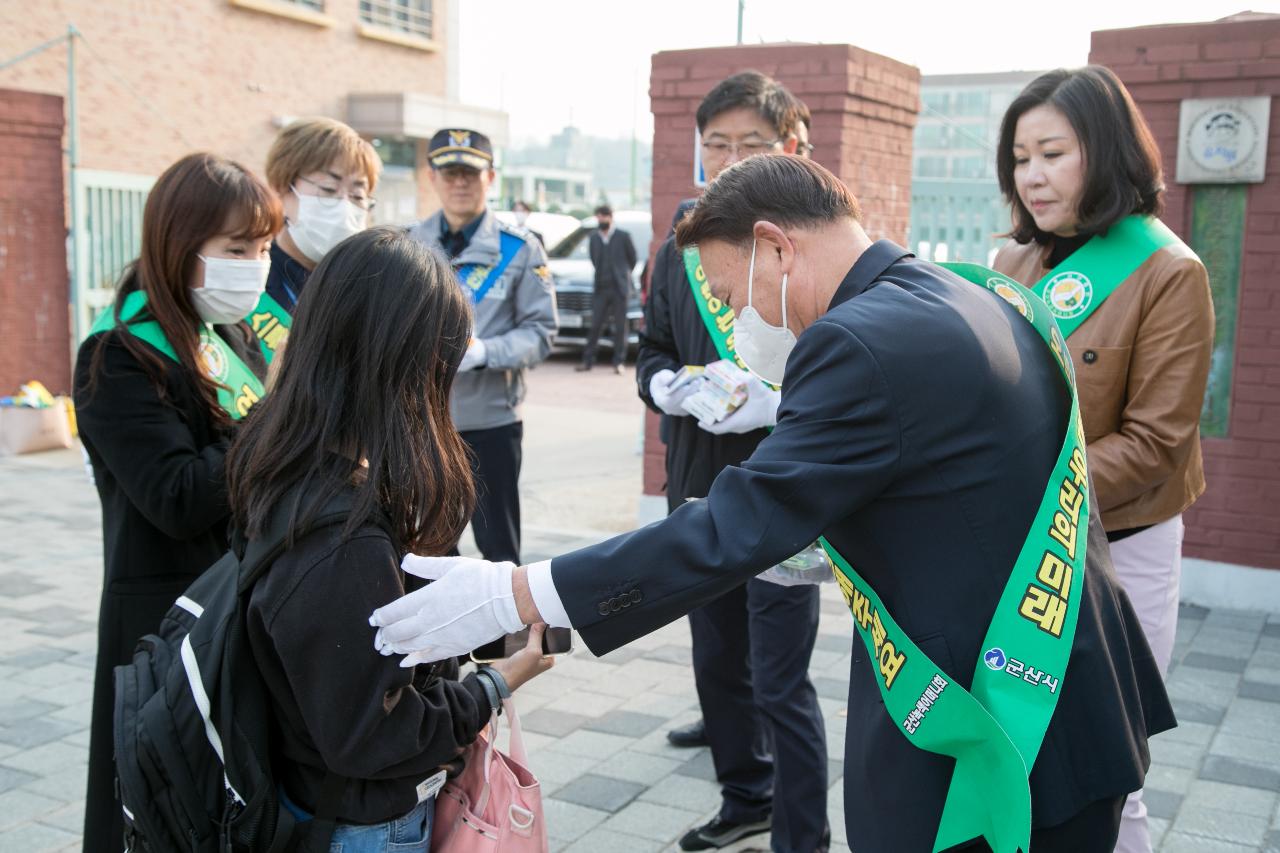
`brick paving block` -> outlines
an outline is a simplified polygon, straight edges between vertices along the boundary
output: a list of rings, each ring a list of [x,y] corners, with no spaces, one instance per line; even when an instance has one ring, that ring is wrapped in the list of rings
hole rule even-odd
[[[20,824],[41,818],[66,806],[63,801],[47,797],[18,788],[0,794],[0,830],[12,829]],[[79,827],[73,831],[80,831]]]
[[[549,837],[567,841],[572,841],[582,836],[609,817],[608,813],[566,802],[551,797],[543,799],[544,813]]]
[[[6,726],[15,724],[20,721],[43,716],[57,710],[59,706],[47,703],[32,700],[28,697],[17,697],[10,699],[0,700],[0,726]]]
[[[1265,611],[1228,609],[1219,607],[1211,609],[1204,621],[1205,627],[1223,627],[1245,631],[1259,631],[1266,625],[1269,614]]]
[[[590,758],[599,761],[607,759],[616,753],[634,744],[634,739],[605,733],[578,730],[562,738],[555,744],[542,751],[543,755],[551,752]]]
[[[1226,713],[1226,707],[1215,707],[1199,702],[1187,700],[1174,700],[1172,704],[1179,724],[1184,722],[1199,723],[1217,726],[1223,721]]]
[[[1266,637],[1275,638],[1280,638],[1280,621],[1275,621],[1275,618],[1273,614],[1272,619],[1262,629],[1262,635]]]
[[[34,690],[29,694],[32,699],[64,706],[70,706],[92,701],[93,695],[93,682],[91,678],[86,678],[81,670],[76,669],[81,674],[72,680]]]
[[[5,765],[26,772],[43,774],[75,767],[83,767],[87,765],[87,753],[83,750],[58,742],[53,742],[40,745],[9,756],[5,760]]]
[[[637,738],[648,734],[667,722],[666,718],[627,710],[615,710],[595,719],[590,720],[582,726],[586,730]]]
[[[1280,770],[1270,767],[1216,755],[1208,755],[1199,771],[1199,778],[1271,791],[1280,793]]]
[[[1262,853],[1280,853],[1280,830],[1272,830],[1267,833],[1260,849]]]
[[[644,785],[626,780],[589,773],[572,780],[558,789],[555,794],[555,799],[611,813],[615,813],[625,807],[645,789]]]
[[[4,764],[0,764],[0,792],[5,792],[34,781],[38,778],[33,774]]]
[[[1185,794],[1195,780],[1195,771],[1187,768],[1159,764],[1153,761],[1144,781],[1147,786],[1173,793]]]
[[[1280,767],[1280,740],[1269,740],[1241,735],[1230,732],[1218,732],[1209,747],[1209,753],[1248,762],[1259,763],[1267,766]]]
[[[839,701],[847,700],[849,689],[848,681],[819,676],[810,678],[817,693],[821,697]]]
[[[59,740],[68,735],[81,730],[81,727],[69,722],[48,717],[19,720],[12,725],[0,727],[0,742],[26,749]]]
[[[1176,815],[1184,799],[1183,795],[1175,793],[1164,791],[1147,786],[1143,793],[1143,800],[1150,816],[1172,820]]]
[[[721,802],[721,791],[718,783],[695,777],[673,773],[650,787],[640,795],[639,800],[704,814],[713,809],[718,809]]]
[[[1207,748],[1217,733],[1217,726],[1208,724],[1186,721],[1179,716],[1177,727],[1153,736],[1155,738],[1170,740]]]
[[[79,668],[69,666],[59,660],[29,669],[14,678],[16,682],[41,687],[49,687],[72,683],[84,680],[84,671]]]
[[[649,660],[653,660],[688,666],[692,666],[691,649],[690,645],[666,644],[653,649],[647,650],[643,653],[642,657]]]
[[[1161,850],[1161,843],[1171,824],[1170,820],[1165,819],[1148,815],[1148,831],[1153,850]]]
[[[1193,770],[1198,770],[1206,753],[1205,749],[1194,745],[1154,738],[1148,743],[1153,764],[1159,764],[1187,768]]]
[[[1192,650],[1208,654],[1213,654],[1231,657],[1247,657],[1252,654],[1258,643],[1260,632],[1245,632],[1227,629],[1205,627],[1198,632],[1192,643]]]
[[[689,776],[710,781],[716,781],[716,774],[710,751],[706,749],[685,762],[675,772],[680,775]]]
[[[522,728],[534,732],[561,738],[579,729],[585,722],[589,721],[589,717],[565,711],[553,711],[544,707],[530,712],[520,714],[520,720]]]
[[[96,637],[97,625],[96,621],[91,621],[81,618],[76,618],[27,629],[28,634],[53,637],[68,637],[80,634],[92,634]]]
[[[663,778],[668,776],[681,766],[681,762],[660,756],[629,750],[624,750],[596,766],[592,772],[605,776],[639,783],[645,786],[653,785]]]
[[[70,651],[46,646],[28,646],[13,650],[0,657],[0,665],[16,667],[24,671],[34,669],[43,665],[63,660],[71,655]],[[0,594],[3,594],[2,588]]]
[[[29,853],[64,848],[69,845],[78,845],[79,839],[77,835],[56,828],[34,823],[26,823],[12,830],[0,832],[0,853]]]
[[[597,829],[592,831],[563,849],[563,853],[601,853],[606,850],[610,853],[655,853],[664,849],[663,843],[654,840],[603,829]]]
[[[674,841],[701,819],[700,813],[637,800],[601,824],[601,830],[623,833],[666,843]]]
[[[1238,695],[1243,698],[1252,699],[1276,703],[1280,703],[1280,684],[1267,683],[1256,681],[1242,680],[1238,687]],[[1280,709],[1277,709],[1277,714],[1280,714]]]
[[[1280,727],[1276,726],[1276,708],[1274,703],[1267,702],[1241,697],[1237,697],[1228,708],[1221,725],[1223,730],[1229,733],[1269,740],[1280,740]]]
[[[83,802],[75,802],[40,817],[38,822],[44,825],[64,830],[77,836],[83,832],[85,807]]]
[[[82,615],[83,610],[60,604],[52,605],[28,611],[24,617],[30,620],[44,623],[55,622],[62,622],[66,620],[78,618]]]
[[[555,752],[545,749],[530,758],[530,771],[545,785],[559,785],[566,784],[584,773],[588,772],[598,763],[595,759]]]
[[[1267,832],[1267,820],[1243,814],[1189,804],[1184,804],[1170,828],[1174,831],[1207,839],[1257,847]]]
[[[542,710],[550,712],[567,712],[592,718],[604,715],[618,708],[626,701],[625,697],[613,696],[580,689],[576,689],[546,703]]]
[[[1210,612],[1209,608],[1189,602],[1181,602],[1179,605],[1178,615],[1179,625],[1180,629],[1184,620],[1189,621],[1203,621]]]
[[[1181,662],[1182,666],[1222,671],[1232,673],[1243,673],[1247,665],[1247,659],[1240,657],[1228,657],[1192,651],[1187,654]]]
[[[643,650],[629,645],[610,652],[596,659],[608,664],[617,665],[624,664],[643,655]]]
[[[1279,796],[1274,792],[1248,787],[1201,779],[1193,782],[1186,796],[1186,802],[1192,805],[1248,815],[1268,820],[1274,812]]]
[[[827,633],[819,632],[814,647],[819,650],[847,654],[851,652],[854,636],[847,632],[835,633]]]
[[[33,576],[23,572],[10,571],[0,574],[0,594],[9,599],[40,594],[54,589],[54,587],[36,580]]]

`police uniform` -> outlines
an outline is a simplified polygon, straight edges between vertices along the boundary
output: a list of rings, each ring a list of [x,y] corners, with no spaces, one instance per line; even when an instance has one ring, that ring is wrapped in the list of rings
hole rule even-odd
[[[557,325],[553,283],[544,249],[529,230],[499,221],[488,209],[459,230],[452,230],[441,211],[410,227],[409,234],[448,259],[462,286],[475,302],[473,336],[484,342],[486,357],[483,366],[457,374],[450,401],[453,422],[474,454],[478,501],[472,523],[478,549],[488,560],[520,562],[520,512],[518,480],[521,465],[523,428],[520,407],[525,395],[524,370],[548,357]],[[449,128],[433,136],[427,157],[433,169],[457,164],[477,169],[491,169],[493,157],[491,142],[482,133]]]

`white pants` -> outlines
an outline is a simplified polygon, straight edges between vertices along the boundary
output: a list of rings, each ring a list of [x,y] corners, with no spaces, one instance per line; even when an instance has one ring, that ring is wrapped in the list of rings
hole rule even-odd
[[[1134,608],[1162,675],[1167,675],[1174,643],[1178,613],[1183,523],[1180,515],[1111,544],[1110,551],[1116,573]],[[1115,853],[1151,853],[1152,847],[1147,821],[1147,812],[1140,789],[1129,796],[1124,807]]]

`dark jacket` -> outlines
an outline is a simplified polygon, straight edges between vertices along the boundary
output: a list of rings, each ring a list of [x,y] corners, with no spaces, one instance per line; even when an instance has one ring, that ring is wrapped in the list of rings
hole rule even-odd
[[[702,320],[687,278],[681,252],[675,246],[674,238],[668,238],[658,250],[653,267],[636,365],[637,391],[649,408],[662,415],[648,392],[653,375],[664,369],[678,371],[683,365],[703,365],[719,360],[720,356]],[[695,417],[664,416],[668,505],[672,509],[690,497],[705,497],[713,481],[724,467],[740,463],[749,457],[768,432],[762,429],[742,434],[715,435],[699,428]]]
[[[217,427],[199,397],[194,378],[175,361],[157,353],[165,368],[163,401],[144,366],[119,342],[120,331],[91,336],[81,345],[75,368],[74,397],[81,439],[89,457],[102,507],[105,575],[99,617],[84,840],[85,851],[120,851],[123,828],[115,795],[112,736],[113,700],[112,667],[129,661],[138,638],[156,630],[163,615],[189,584],[226,551],[227,502],[223,460],[231,434]],[[218,332],[250,367],[265,375],[261,354],[246,326],[217,326]],[[103,334],[107,339],[101,371],[92,374],[93,351]]]
[[[459,683],[457,662],[401,669],[399,656],[381,656],[375,649],[368,614],[403,595],[405,575],[400,568],[402,550],[383,526],[370,520],[344,540],[341,524],[304,534],[275,562],[251,593],[247,625],[251,647],[269,690],[277,729],[274,771],[290,798],[304,809],[314,811],[327,768],[350,778],[337,817],[345,823],[372,824],[397,818],[416,806],[418,784],[457,758],[488,720],[492,709],[474,673]]]
[[[295,312],[297,302],[303,291],[310,273],[308,269],[282,249],[279,245],[273,242],[270,249],[270,268],[265,291],[291,315]]]
[[[775,564],[824,534],[857,567],[910,638],[956,682],[969,687],[994,609],[1037,509],[1064,435],[1070,400],[1059,370],[1036,332],[1004,301],[881,240],[856,262],[824,316],[804,332],[788,362],[777,428],[744,464],[724,469],[705,500],[683,505],[664,521],[553,560],[552,575],[572,622],[594,654],[603,654],[672,620]],[[1035,826],[1055,826],[1098,799],[1126,794],[1141,787],[1149,760],[1147,737],[1174,725],[1162,680],[1129,602],[1116,582],[1095,505],[1076,636],[1058,704],[1030,778]],[[904,853],[931,849],[950,777],[953,760],[912,747],[885,712],[862,639],[853,637],[845,764],[845,813],[853,850]]]
[[[614,225],[611,229],[610,240],[606,243],[598,229],[592,232],[589,238],[589,248],[590,258],[594,268],[594,284],[596,289],[607,288],[624,289],[631,286],[633,272],[638,256],[633,242],[628,232]]]

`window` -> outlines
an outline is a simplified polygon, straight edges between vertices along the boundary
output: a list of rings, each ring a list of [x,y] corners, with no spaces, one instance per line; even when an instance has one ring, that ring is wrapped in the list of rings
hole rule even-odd
[[[915,133],[915,145],[919,148],[947,148],[950,141],[950,129],[947,125],[937,122],[921,122],[917,127]]]
[[[986,161],[985,157],[977,156],[953,158],[951,178],[969,179],[983,177]]]
[[[956,115],[969,116],[977,116],[987,114],[988,96],[985,91],[962,91],[957,93],[955,111]]]
[[[923,178],[946,178],[947,158],[940,156],[927,156],[917,158],[915,172],[916,176]]]
[[[324,0],[282,0],[282,1],[311,11],[320,12],[324,12]]]
[[[360,20],[365,23],[423,39],[430,40],[433,36],[431,0],[360,0]]]

